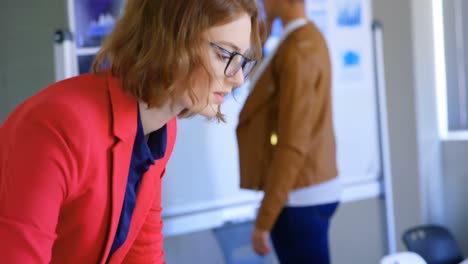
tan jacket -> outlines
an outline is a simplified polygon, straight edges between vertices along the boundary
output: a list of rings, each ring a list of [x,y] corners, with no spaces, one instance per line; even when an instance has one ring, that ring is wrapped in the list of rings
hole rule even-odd
[[[239,147],[241,180],[241,188],[264,190],[264,197],[257,216],[256,227],[264,230],[271,230],[279,214],[287,201],[288,194],[291,190],[316,184],[334,178],[337,174],[334,131],[332,121],[331,88],[331,67],[327,46],[319,30],[311,22],[290,33],[281,45],[250,94],[240,114],[237,135]],[[271,143],[272,135],[277,137],[277,145]]]

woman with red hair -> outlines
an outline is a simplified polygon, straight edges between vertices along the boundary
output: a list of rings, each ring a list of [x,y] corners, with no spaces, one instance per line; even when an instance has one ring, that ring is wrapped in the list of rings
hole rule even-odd
[[[3,263],[164,263],[161,211],[161,181],[175,141],[176,131],[176,117],[184,117],[200,114],[208,118],[223,118],[219,110],[225,96],[242,83],[255,65],[261,49],[258,36],[257,8],[255,0],[199,0],[195,1],[177,0],[133,0],[127,2],[122,16],[105,42],[93,65],[94,73],[82,75],[53,84],[27,100],[14,110],[0,128],[0,258]]]

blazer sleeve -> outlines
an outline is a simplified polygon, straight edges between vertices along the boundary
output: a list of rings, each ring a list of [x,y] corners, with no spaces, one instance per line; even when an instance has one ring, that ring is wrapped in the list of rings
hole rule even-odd
[[[71,122],[65,110],[47,106],[42,109],[31,110],[27,113],[14,115],[1,127],[0,150],[0,204],[0,258],[2,263],[50,263],[53,245],[56,235],[56,227],[58,222],[61,205],[66,198],[69,189],[68,182],[75,175],[76,163],[73,153],[73,146],[72,139],[67,137],[68,131],[78,129],[75,122]]]
[[[279,95],[278,124],[277,128],[278,142],[273,153],[273,156],[264,189],[264,197],[259,209],[256,221],[256,227],[262,230],[270,231],[286,202],[288,194],[292,188],[305,162],[308,153],[311,148],[311,137],[318,115],[319,94],[316,90],[322,70],[313,49],[301,48],[297,46],[288,47],[287,53],[278,51],[277,57],[273,62],[273,70],[276,71],[275,87]]]

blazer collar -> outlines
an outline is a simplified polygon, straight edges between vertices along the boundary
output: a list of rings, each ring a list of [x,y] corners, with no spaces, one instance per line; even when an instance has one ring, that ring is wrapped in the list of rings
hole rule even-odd
[[[251,81],[247,85],[247,89],[251,90],[251,91],[241,112],[239,118],[239,124],[241,124],[248,120],[253,114],[264,107],[275,93],[275,89],[274,84],[271,78],[271,63],[283,41],[291,34],[295,34],[297,29],[298,29],[308,24],[308,20],[304,18],[299,18],[285,25],[284,29],[277,43],[267,56],[263,59],[252,77]]]
[[[123,91],[121,81],[111,75],[110,71],[105,71],[109,93],[112,119],[112,128],[114,135],[117,139],[116,143],[112,147],[112,159],[111,164],[112,168],[112,172],[111,214],[110,223],[107,235],[107,239],[104,254],[100,263],[107,263],[108,256],[119,222],[122,205],[124,200],[125,190],[127,183],[129,169],[134,141],[137,129],[137,121],[138,115],[137,100],[133,98]],[[143,192],[141,188],[139,192]]]
[[[121,81],[117,78],[111,75],[110,71],[106,71],[110,97],[113,123],[112,126],[114,134],[117,137],[121,140],[124,141],[134,140],[135,134],[136,134],[137,124],[136,120],[137,116],[137,100],[129,95],[122,89],[122,85]]]
[[[257,82],[253,90],[252,90],[247,98],[245,103],[240,113],[239,118],[239,125],[247,121],[253,115],[268,104],[269,101],[272,100],[275,91],[268,68],[266,71],[260,78]],[[271,67],[270,64],[267,68]]]

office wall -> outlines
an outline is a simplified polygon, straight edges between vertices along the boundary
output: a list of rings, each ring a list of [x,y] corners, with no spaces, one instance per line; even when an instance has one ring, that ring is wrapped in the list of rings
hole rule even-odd
[[[0,122],[4,119],[1,117],[3,117],[2,113],[6,113],[7,112],[6,103],[6,96],[7,98],[6,89],[6,63],[2,63],[7,60],[6,59],[6,50],[4,46],[3,42],[0,42]],[[6,17],[4,14],[4,5],[5,5],[2,1],[0,4],[0,36],[4,34],[5,34],[6,30],[7,30],[6,21]]]
[[[466,202],[467,196],[465,188],[468,184],[468,165],[466,161],[468,145],[468,139],[463,139],[440,141],[438,133],[438,121],[436,83],[436,69],[434,59],[434,52],[436,48],[433,43],[433,37],[432,32],[434,19],[431,12],[431,1],[423,0],[413,0],[413,45],[415,64],[416,92],[420,163],[420,172],[423,190],[423,222],[446,225],[455,236],[465,255],[468,255],[468,206]],[[455,43],[454,17],[455,5],[453,0],[440,0],[444,8],[445,40],[446,48],[447,78],[446,82],[448,87],[457,85],[457,52],[454,47]],[[465,48],[468,41],[468,27],[464,25],[463,29]],[[468,17],[468,5],[465,1],[461,1],[464,15]]]
[[[383,200],[379,198],[344,204],[339,208],[331,224],[330,235],[330,247],[332,263],[339,264],[351,263],[370,264],[378,263],[382,256],[386,254],[386,236]]]
[[[405,0],[373,0],[374,18],[382,22],[384,33],[384,48],[386,84],[386,92],[388,112],[390,150],[393,189],[394,193],[395,221],[396,229],[394,234],[398,242],[398,250],[405,249],[400,239],[401,235],[408,227],[422,223],[421,195],[418,153],[418,146],[416,124],[416,102],[414,86],[415,82],[414,77],[413,43],[412,28],[412,2]],[[426,1],[423,6],[430,1]]]
[[[43,88],[54,81],[53,48],[52,38],[54,30],[65,25],[65,0],[51,0],[45,1],[21,0],[19,1],[0,1],[1,35],[0,48],[1,52],[0,71],[0,122],[2,122],[11,111],[15,107],[27,97]]]
[[[446,212],[444,222],[456,238],[465,256],[468,256],[468,206],[467,201],[468,195],[466,188],[468,185],[468,166],[467,162],[468,152],[468,140],[454,140],[444,142],[442,148],[442,161],[444,180],[444,199],[446,206],[445,210]]]
[[[431,1],[423,0],[413,0],[412,4],[413,24],[413,48],[415,88],[416,98],[418,141],[419,149],[419,164],[422,195],[422,212],[423,222],[444,224],[445,220],[445,206],[443,196],[443,185],[441,157],[441,144],[438,132],[438,126],[436,96],[436,78],[435,57],[434,53],[435,47],[434,43],[433,26],[434,18],[432,14],[432,6]]]
[[[465,187],[468,183],[468,166],[467,159],[468,139],[466,136],[455,139],[443,141],[441,150],[442,174],[443,200],[445,204],[445,214],[444,223],[452,231],[459,243],[465,255],[468,255],[468,206],[466,202],[468,196]],[[467,52],[468,42],[468,27],[466,23],[468,16],[468,2],[461,0],[444,0],[444,15],[446,46],[445,50],[447,58],[447,86],[452,91],[448,93],[449,103],[453,109],[460,106],[458,100],[462,95],[458,93],[459,84],[466,90],[466,79],[468,75],[466,66],[468,62],[468,56]],[[459,114],[452,110],[450,114],[449,120],[461,123]],[[457,26],[455,21],[461,18],[457,16],[462,15],[460,22]],[[464,49],[460,49],[457,44],[463,45]]]
[[[441,224],[449,228],[456,238],[465,254],[468,254],[468,214],[468,207],[465,202],[467,197],[465,187],[468,183],[468,168],[466,160],[468,145],[468,140],[453,140],[441,141],[438,134],[437,91],[436,66],[434,52],[435,51],[433,29],[434,18],[432,14],[431,4],[424,0],[414,0],[413,5],[414,42],[413,48],[415,52],[415,69],[418,125],[420,164],[420,172],[423,190],[423,222]],[[457,53],[454,48],[455,41],[454,18],[454,1],[443,1],[445,30],[445,44],[451,44],[446,47],[447,79],[447,86],[455,86],[458,78],[456,60]],[[464,13],[468,14],[468,5],[464,5]],[[464,27],[467,34],[468,27]]]

